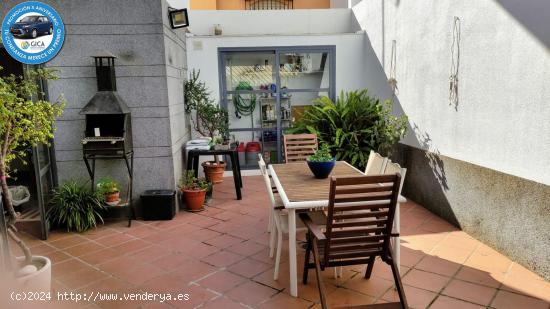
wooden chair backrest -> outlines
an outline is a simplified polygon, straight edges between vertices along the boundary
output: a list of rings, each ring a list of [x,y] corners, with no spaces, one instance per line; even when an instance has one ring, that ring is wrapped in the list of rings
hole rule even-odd
[[[326,241],[324,249],[324,265],[330,267],[333,263],[337,265],[351,265],[368,263],[370,258],[376,256],[389,257],[391,231],[399,194],[398,194],[401,178],[399,174],[390,175],[335,177],[331,178],[326,231]]]
[[[315,154],[318,148],[318,143],[316,134],[288,134],[283,136],[284,148],[284,152],[286,163],[298,161],[304,161],[311,155]]]
[[[388,160],[387,158],[372,150],[371,149],[369,156],[369,157],[365,171],[365,175],[375,175],[384,174],[384,173]]]

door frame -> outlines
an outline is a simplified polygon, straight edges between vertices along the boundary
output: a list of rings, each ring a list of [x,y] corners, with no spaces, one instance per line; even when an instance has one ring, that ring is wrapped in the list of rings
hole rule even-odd
[[[229,94],[244,93],[257,94],[266,92],[261,90],[241,91],[227,90],[227,84],[225,66],[226,68],[225,55],[231,53],[247,52],[249,53],[256,52],[260,53],[271,52],[275,55],[275,74],[276,76],[275,83],[277,87],[276,93],[269,90],[267,92],[275,94],[276,100],[276,107],[277,121],[276,125],[277,139],[277,151],[278,161],[282,163],[282,140],[283,130],[280,116],[281,106],[281,93],[288,93],[311,92],[328,92],[329,97],[334,101],[336,97],[336,45],[314,45],[310,46],[273,46],[251,47],[218,47],[218,68],[219,90],[221,106],[227,110],[229,103],[227,99]],[[281,92],[280,65],[280,55],[284,53],[327,53],[329,56],[329,88],[307,89],[286,89]],[[229,132],[256,132],[271,131],[274,129],[252,128],[243,128],[229,129]]]

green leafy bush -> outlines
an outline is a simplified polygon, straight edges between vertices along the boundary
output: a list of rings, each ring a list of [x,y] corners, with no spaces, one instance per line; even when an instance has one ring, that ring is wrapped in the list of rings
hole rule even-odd
[[[87,186],[79,184],[76,182],[67,182],[54,190],[50,208],[47,213],[48,220],[53,223],[67,228],[67,231],[72,231],[83,232],[89,229],[96,227],[98,221],[104,222],[99,211],[104,209],[103,202],[103,195],[99,192],[94,192]]]
[[[314,105],[306,107],[302,117],[288,133],[311,133],[316,134],[321,142],[328,144],[331,152],[335,155],[337,160],[344,160],[361,169],[365,167],[371,149],[386,156],[390,154],[395,144],[406,134],[407,126],[407,117],[403,115],[398,117],[391,114],[392,104],[390,100],[383,102],[368,95],[368,91],[364,89],[359,91],[342,92],[335,103],[327,96],[314,100]]]
[[[317,150],[315,154],[310,156],[308,160],[312,162],[329,162],[333,160],[335,158],[331,155],[329,146],[326,144],[322,144],[320,148],[320,149]]]
[[[119,192],[119,185],[116,181],[111,178],[106,177],[98,181],[97,186],[97,190],[100,194],[104,195],[107,194],[111,194]]]

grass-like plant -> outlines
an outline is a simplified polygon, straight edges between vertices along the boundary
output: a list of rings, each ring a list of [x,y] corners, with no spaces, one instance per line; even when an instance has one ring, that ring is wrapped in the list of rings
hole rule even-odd
[[[301,119],[295,123],[294,127],[286,133],[312,133],[317,135],[320,142],[328,144],[331,152],[335,155],[337,160],[344,160],[361,169],[366,166],[370,150],[374,150],[386,156],[391,154],[394,146],[407,132],[407,116],[395,116],[391,114],[392,102],[388,100],[382,102],[378,99],[368,95],[368,91],[364,89],[359,91],[342,92],[335,103],[328,97],[324,96],[314,101],[314,105],[306,107]]]
[[[97,191],[93,191],[86,185],[72,181],[64,184],[53,190],[53,196],[51,200],[51,207],[47,213],[48,219],[54,224],[65,227],[69,231],[83,232],[96,227],[98,222],[104,223],[99,211],[104,209],[103,202],[103,194]]]

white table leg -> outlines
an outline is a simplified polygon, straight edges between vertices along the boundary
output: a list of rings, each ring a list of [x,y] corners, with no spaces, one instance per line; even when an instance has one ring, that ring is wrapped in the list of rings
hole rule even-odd
[[[298,296],[297,279],[297,254],[296,249],[297,251],[296,244],[296,214],[295,209],[288,209],[288,218],[289,240],[289,257],[290,279],[290,292],[291,296],[296,297]]]

